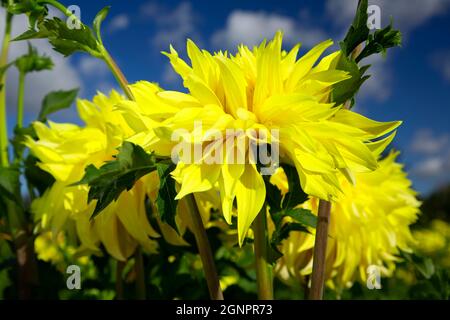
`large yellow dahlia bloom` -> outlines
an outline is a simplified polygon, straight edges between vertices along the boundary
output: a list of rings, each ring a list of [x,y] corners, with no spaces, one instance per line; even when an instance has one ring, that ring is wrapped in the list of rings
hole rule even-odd
[[[414,242],[409,226],[416,221],[420,204],[403,169],[403,166],[395,161],[398,154],[393,152],[379,162],[380,167],[374,172],[356,174],[356,185],[351,185],[343,176],[339,180],[343,191],[332,205],[329,229],[329,236],[326,259],[327,263],[326,274],[329,281],[328,285],[333,286],[338,289],[350,286],[356,278],[366,282],[367,268],[372,265],[379,266],[382,275],[389,276],[395,268],[395,262],[399,261],[398,254],[400,250],[409,251]],[[312,271],[314,235],[297,232],[291,232],[290,237],[283,242],[280,249],[283,254],[276,267],[277,274],[282,279],[288,282],[305,281],[305,276],[310,275]],[[316,213],[318,204],[317,198],[313,198],[303,205]],[[279,182],[282,178],[275,181],[278,186],[282,186]]]
[[[373,142],[378,138],[392,132],[401,122],[376,122],[328,102],[333,85],[350,77],[348,73],[335,69],[341,52],[335,52],[319,60],[324,51],[333,44],[331,40],[320,43],[297,60],[300,44],[288,52],[282,51],[282,33],[277,33],[272,41],[251,49],[241,44],[235,56],[222,51],[212,54],[199,48],[191,41],[187,41],[187,53],[191,62],[190,66],[181,59],[172,47],[167,55],[174,69],[181,77],[189,93],[164,91],[154,85],[141,83],[143,98],[121,103],[120,107],[129,125],[139,134],[131,139],[148,149],[169,157],[180,141],[191,146],[194,151],[200,148],[202,157],[188,162],[182,157],[172,175],[181,186],[177,198],[181,199],[188,194],[200,192],[217,188],[220,192],[223,216],[231,224],[236,199],[239,241],[241,245],[250,225],[262,207],[265,200],[265,187],[263,179],[255,164],[255,154],[247,147],[251,144],[261,146],[268,143],[273,147],[279,144],[280,161],[294,164],[297,169],[303,190],[310,195],[327,200],[334,199],[339,196],[340,185],[338,174],[342,171],[350,180],[353,173],[371,171],[377,169],[377,156],[393,138],[393,134],[382,140]],[[217,152],[221,161],[211,163],[211,158],[215,159]],[[236,159],[239,155],[245,160],[236,164]]]

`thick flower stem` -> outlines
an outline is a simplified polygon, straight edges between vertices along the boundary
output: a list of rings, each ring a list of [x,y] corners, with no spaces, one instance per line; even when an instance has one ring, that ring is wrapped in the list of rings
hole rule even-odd
[[[273,300],[273,282],[272,267],[268,259],[269,245],[267,232],[266,209],[265,204],[259,213],[253,223],[254,239],[255,262],[257,281],[258,299],[263,300]]]
[[[145,271],[143,257],[142,251],[141,247],[138,247],[135,254],[135,261],[136,283],[136,296],[137,300],[145,300],[146,298],[146,292],[145,275]]]
[[[331,207],[331,203],[320,199],[318,213],[318,220],[316,229],[313,262],[313,267],[311,279],[311,288],[309,294],[309,299],[314,300],[322,300],[324,287],[326,262],[326,255],[328,236],[328,229]]]
[[[223,300],[223,294],[220,285],[219,279],[213,257],[206,231],[199,211],[193,195],[191,194],[185,197],[191,215],[193,232],[195,237],[198,249],[201,259],[205,276],[209,290],[210,298],[213,300]]]
[[[24,104],[24,98],[25,78],[25,73],[20,71],[19,76],[18,90],[17,105],[17,126],[18,128],[22,128],[23,124]]]
[[[0,166],[8,166],[9,161],[8,156],[8,137],[6,109],[6,71],[0,78]],[[6,11],[5,28],[4,36],[3,37],[2,48],[0,56],[0,67],[5,66],[8,62],[8,56],[10,43],[11,33],[11,28],[13,15]]]

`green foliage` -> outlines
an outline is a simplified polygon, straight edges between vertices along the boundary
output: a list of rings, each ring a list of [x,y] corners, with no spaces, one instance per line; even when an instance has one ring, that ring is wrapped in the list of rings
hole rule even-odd
[[[317,221],[317,217],[308,210],[296,207],[306,201],[308,197],[301,188],[298,174],[296,168],[282,163],[282,167],[288,180],[289,190],[282,198],[280,190],[266,179],[266,191],[270,214],[275,227],[271,237],[270,244],[272,249],[271,256],[272,263],[282,256],[278,248],[282,241],[288,237],[291,231],[309,232],[307,227],[315,228]],[[289,217],[291,221],[286,221],[285,217]]]
[[[8,200],[15,202],[18,206],[22,206],[22,200],[19,193],[20,187],[20,182],[19,180],[20,176],[20,172],[17,168],[13,167],[0,167],[0,196],[4,202]]]
[[[350,108],[354,103],[354,98],[362,84],[370,77],[365,74],[370,65],[359,67],[357,63],[373,54],[381,53],[385,55],[388,48],[399,46],[401,43],[401,32],[393,29],[392,24],[384,28],[371,33],[367,25],[368,15],[367,11],[368,7],[368,0],[361,0],[358,5],[354,20],[347,33],[343,41],[339,42],[343,54],[338,62],[337,69],[350,72],[351,78],[336,84],[333,89],[332,96],[332,101],[340,105],[350,100]],[[360,53],[355,52],[356,47],[364,43],[366,44]]]
[[[54,91],[47,94],[44,98],[42,104],[41,110],[38,117],[38,121],[45,121],[48,116],[49,115],[60,110],[69,108],[75,100],[77,96],[79,89],[77,88],[72,90],[64,91]]]
[[[37,71],[48,70],[52,69],[53,65],[51,58],[43,55],[39,55],[36,49],[32,47],[30,43],[28,43],[28,53],[18,58],[14,62],[15,66],[16,66],[20,73],[24,73],[24,74]]]
[[[36,189],[41,197],[47,189],[52,186],[55,181],[52,175],[38,167],[37,163],[38,159],[33,156],[29,155],[24,162],[24,173],[26,180],[30,187]],[[29,191],[34,191],[33,189]]]
[[[29,20],[30,27],[34,29],[35,26],[38,21],[42,21],[47,14],[48,14],[48,10],[46,6],[40,3],[36,0],[23,0],[18,2],[14,1],[11,5],[4,3],[7,7],[8,12],[12,14],[26,14]]]
[[[377,30],[372,34],[370,34],[367,40],[366,45],[360,54],[356,58],[356,63],[363,59],[373,54],[381,53],[384,57],[387,49],[401,45],[401,40],[402,40],[400,31],[393,29],[391,21],[391,24],[383,29]]]
[[[331,101],[335,103],[336,105],[340,105],[350,100],[350,108],[354,103],[354,98],[356,94],[359,90],[361,86],[370,76],[364,74],[370,66],[368,65],[360,68],[356,62],[346,56],[342,55],[335,69],[346,71],[351,75],[351,78],[345,80],[340,82],[335,85],[331,94]]]
[[[88,196],[88,201],[97,200],[96,206],[91,219],[95,217],[113,201],[118,199],[121,193],[126,190],[130,190],[139,179],[150,172],[156,169],[156,161],[154,155],[146,153],[141,147],[129,142],[124,142],[114,160],[108,162],[99,168],[90,165],[86,168],[84,177],[75,185],[84,184],[88,184],[90,188]]]
[[[368,7],[368,0],[363,0],[359,2],[355,16],[353,21],[343,41],[340,42],[341,50],[343,51],[344,55],[349,56],[356,47],[360,44],[367,40],[369,35],[370,30],[367,26],[368,15],[367,11]]]
[[[85,52],[90,54],[93,56],[101,58],[102,56],[100,45],[89,27],[81,23],[80,24],[80,28],[76,28],[72,29],[68,27],[66,22],[56,17],[52,19],[47,19],[38,23],[38,31],[31,29],[15,38],[14,41],[34,39],[47,38],[55,50],[67,57],[77,51]]]
[[[162,221],[169,224],[172,228],[178,232],[178,229],[175,220],[176,212],[178,201],[174,200],[177,193],[175,187],[175,180],[170,176],[170,172],[172,172],[175,167],[173,163],[165,162],[160,162],[156,164],[156,168],[159,176],[160,185],[157,198],[156,203],[160,217]]]

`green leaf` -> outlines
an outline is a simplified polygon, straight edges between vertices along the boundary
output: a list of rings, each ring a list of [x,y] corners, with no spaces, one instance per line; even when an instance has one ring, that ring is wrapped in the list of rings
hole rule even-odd
[[[4,201],[9,200],[14,202],[21,207],[23,206],[21,197],[20,196],[20,171],[13,167],[0,167],[0,197],[2,197]]]
[[[392,22],[391,20],[391,24],[383,29],[377,30],[373,34],[369,35],[366,45],[362,51],[356,59],[356,63],[357,62],[373,54],[381,53],[384,57],[388,48],[396,47],[401,45],[402,39],[401,32],[393,29]]]
[[[367,11],[368,7],[368,0],[361,0],[358,5],[355,17],[343,41],[339,42],[342,50],[346,56],[350,55],[353,50],[360,44],[366,41],[369,35],[370,30],[367,26],[368,15]]]
[[[53,46],[55,50],[67,57],[77,51],[86,52],[96,57],[102,58],[101,47],[90,28],[83,24],[80,25],[80,28],[69,28],[65,22],[56,17],[52,19],[47,19],[39,23],[37,27],[39,31],[29,30],[14,39],[14,41],[41,38],[48,38],[49,41]]]
[[[340,105],[344,103],[348,100],[352,101],[350,108],[353,105],[354,99],[361,86],[370,76],[365,74],[365,73],[369,67],[369,65],[360,68],[357,63],[353,60],[342,54],[336,68],[336,69],[345,71],[349,73],[352,77],[334,85],[331,95],[331,101],[335,102],[336,106]]]
[[[279,251],[278,247],[282,241],[288,238],[291,231],[297,231],[309,233],[309,232],[305,226],[299,223],[287,223],[283,224],[280,228],[278,228],[273,232],[270,243],[271,251],[269,254],[269,262],[274,263],[284,255]]]
[[[14,129],[14,135],[12,139],[10,141],[13,147],[15,158],[20,159],[22,155],[25,148],[24,141],[25,143],[26,136],[30,136],[34,139],[36,138],[36,134],[34,129],[32,125],[28,125],[30,126],[20,128],[16,126]]]
[[[177,193],[175,187],[175,180],[170,176],[170,172],[172,172],[175,166],[173,163],[167,163],[161,162],[156,164],[156,166],[160,181],[160,185],[156,203],[161,220],[169,225],[178,232],[178,229],[175,220],[177,206],[178,202],[175,198]]]
[[[284,212],[284,216],[286,216],[291,217],[291,218],[305,226],[310,226],[308,227],[316,228],[317,222],[317,216],[313,214],[310,210],[302,208],[294,208],[296,209],[291,209]]]
[[[110,9],[110,6],[107,6],[98,12],[93,22],[93,27],[95,34],[96,32],[97,40],[101,43],[102,43],[101,32],[101,25],[104,20],[108,14]]]
[[[411,254],[401,251],[401,256],[407,261],[412,264],[421,275],[426,279],[430,279],[435,273],[436,269],[432,260],[428,257],[424,257],[416,253]]]
[[[48,9],[45,5],[40,3],[36,0],[27,0],[25,1],[16,1],[18,2],[13,1],[12,4],[7,5],[7,10],[11,13],[16,15],[23,14],[27,14],[28,18],[31,29],[35,27],[37,21],[43,20],[48,13]]]
[[[88,201],[97,200],[96,206],[91,218],[92,219],[96,216],[113,201],[118,199],[121,193],[126,190],[130,190],[139,179],[145,175],[156,169],[156,163],[154,155],[146,153],[141,147],[129,142],[124,142],[114,160],[108,162],[99,168],[92,165],[88,166],[85,170],[85,174],[81,181],[74,185],[84,184],[88,184],[90,188],[88,195]]]
[[[30,186],[34,188],[38,191],[40,196],[42,196],[46,190],[52,186],[55,181],[54,177],[52,175],[38,167],[37,162],[38,164],[38,160],[36,157],[29,155],[24,162],[25,169],[24,171],[25,177]]]
[[[303,191],[301,187],[299,178],[298,173],[295,167],[286,164],[282,164],[282,167],[287,177],[289,187],[289,191],[284,197],[282,204],[282,209],[286,209],[293,208],[303,203],[308,199],[308,195]]]
[[[72,90],[64,91],[57,91],[51,92],[45,96],[42,103],[42,107],[38,117],[39,121],[45,121],[48,115],[60,110],[69,108],[75,100],[77,96],[79,89],[77,88]]]

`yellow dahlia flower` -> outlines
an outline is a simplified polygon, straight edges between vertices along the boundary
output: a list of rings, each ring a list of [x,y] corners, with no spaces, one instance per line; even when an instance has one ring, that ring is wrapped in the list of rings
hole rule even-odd
[[[35,200],[32,204],[32,210],[35,214],[35,218],[44,230],[51,230],[54,234],[58,234],[68,221],[75,221],[78,236],[83,248],[91,250],[98,250],[98,246],[101,242],[109,254],[119,260],[125,260],[133,253],[138,245],[151,252],[156,251],[156,242],[149,237],[159,237],[148,221],[145,209],[146,188],[142,179],[130,191],[122,193],[116,202],[111,203],[92,223],[89,219],[96,204],[87,204],[88,189],[87,185],[75,186],[69,186],[82,178],[86,167],[91,164],[99,167],[106,161],[111,160],[126,137],[133,133],[120,114],[112,107],[124,98],[113,90],[109,98],[101,93],[94,97],[93,101],[79,100],[77,105],[80,116],[86,124],[84,128],[73,124],[60,124],[49,122],[49,126],[39,122],[33,124],[38,138],[35,142],[31,137],[26,143],[30,150],[39,160],[39,167],[48,172],[55,178],[56,182],[42,197]]]
[[[415,249],[420,253],[432,258],[434,262],[446,268],[450,268],[450,224],[442,220],[436,219],[430,222],[430,226],[413,231],[413,235],[416,240]]]
[[[184,62],[172,47],[167,55],[174,69],[181,77],[189,93],[164,91],[153,85],[142,83],[138,84],[143,95],[136,102],[126,101],[119,105],[128,124],[139,134],[131,139],[147,149],[169,157],[180,140],[194,150],[201,150],[201,158],[186,162],[181,152],[173,177],[181,186],[177,198],[181,199],[188,194],[206,191],[216,188],[220,191],[223,216],[231,224],[234,200],[237,205],[238,229],[239,240],[241,244],[252,222],[262,207],[265,199],[265,186],[261,175],[256,168],[255,153],[249,149],[250,144],[260,146],[270,144],[273,152],[279,144],[280,161],[294,164],[297,169],[303,190],[313,196],[328,200],[338,198],[340,188],[338,174],[341,170],[350,178],[354,172],[365,172],[377,169],[377,156],[392,139],[393,135],[377,142],[373,140],[393,131],[401,122],[376,122],[329,102],[330,93],[334,84],[349,78],[349,74],[335,68],[341,52],[335,52],[319,60],[324,51],[333,44],[330,40],[319,44],[297,60],[300,44],[287,53],[282,50],[282,33],[277,33],[272,41],[251,49],[241,44],[235,56],[225,52],[211,53],[200,49],[191,41],[187,41],[187,51],[191,64]],[[221,161],[211,163],[218,153]]]
[[[419,210],[420,203],[416,198],[416,193],[411,188],[411,184],[403,170],[403,166],[395,161],[398,153],[390,153],[387,157],[379,162],[380,167],[374,172],[356,174],[356,185],[351,185],[343,176],[339,180],[343,191],[332,205],[329,229],[329,238],[326,259],[327,263],[326,274],[329,280],[328,284],[337,288],[343,288],[351,285],[356,278],[365,283],[367,268],[372,265],[380,267],[381,275],[390,276],[395,268],[395,262],[399,260],[398,256],[399,250],[409,251],[414,242],[409,226],[416,221]],[[287,240],[283,241],[280,249],[283,254],[276,267],[277,273],[280,278],[287,281],[304,281],[306,276],[312,273],[314,236],[306,233],[292,232]],[[304,205],[317,214],[318,200],[314,197]]]
[[[88,189],[87,185],[70,186],[83,177],[85,168],[91,164],[99,167],[107,161],[112,160],[119,146],[134,133],[114,106],[125,98],[113,90],[109,97],[99,93],[92,101],[79,100],[77,106],[80,116],[87,126],[82,127],[72,124],[59,124],[49,121],[49,127],[39,122],[33,124],[39,140],[28,139],[27,144],[33,154],[40,159],[39,167],[48,172],[57,180],[44,195],[33,202],[32,207],[36,219],[44,230],[50,229],[56,235],[68,222],[75,221],[77,234],[81,244],[80,250],[99,251],[98,246],[101,242],[109,254],[119,260],[124,260],[133,254],[138,244],[151,253],[156,250],[156,242],[150,238],[160,237],[148,221],[145,206],[145,197],[149,196],[156,221],[165,240],[174,245],[188,245],[188,243],[168,225],[159,219],[155,204],[159,183],[158,174],[154,172],[140,179],[131,190],[124,192],[99,215],[92,222],[90,219],[96,203],[87,203]],[[209,213],[213,207],[218,208],[218,201],[213,194],[203,193],[195,197],[206,226],[209,224]],[[185,230],[190,227],[190,220],[184,201],[179,204],[176,221],[180,234],[183,235]],[[131,85],[131,89],[136,99],[141,99],[139,85]]]

